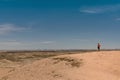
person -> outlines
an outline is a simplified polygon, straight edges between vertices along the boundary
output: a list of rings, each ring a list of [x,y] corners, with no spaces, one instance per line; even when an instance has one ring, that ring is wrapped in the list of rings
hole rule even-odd
[[[99,42],[97,46],[98,51],[100,51],[100,48],[101,46]]]

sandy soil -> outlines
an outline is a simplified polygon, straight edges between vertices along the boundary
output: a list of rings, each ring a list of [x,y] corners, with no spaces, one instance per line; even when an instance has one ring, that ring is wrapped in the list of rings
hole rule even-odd
[[[97,52],[93,52],[82,54],[73,54],[61,55],[53,57],[43,59],[32,62],[32,63],[21,66],[19,65],[14,66],[12,64],[14,63],[4,60],[7,62],[11,64],[12,66],[13,67],[0,67],[0,80],[120,80],[120,51],[99,51]]]

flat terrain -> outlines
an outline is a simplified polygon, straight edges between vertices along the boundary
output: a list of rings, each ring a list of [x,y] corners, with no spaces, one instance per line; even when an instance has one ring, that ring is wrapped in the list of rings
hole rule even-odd
[[[120,51],[57,51],[59,52],[53,51],[44,51],[46,52],[32,51],[19,52],[14,51],[16,52],[0,52],[0,80],[120,80]],[[85,54],[82,54],[83,53]]]

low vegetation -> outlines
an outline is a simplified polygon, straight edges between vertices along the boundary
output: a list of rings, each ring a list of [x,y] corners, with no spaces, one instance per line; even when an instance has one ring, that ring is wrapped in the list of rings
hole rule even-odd
[[[90,51],[86,50],[64,50],[66,51],[62,50],[57,50],[59,51],[10,51],[0,52],[0,60],[4,59],[9,60],[15,62],[26,61],[24,60],[31,59],[38,59],[51,57],[61,55],[69,54],[84,53],[89,52],[93,52],[93,50]],[[73,61],[71,60],[62,59],[69,62],[69,61]]]
[[[59,63],[61,61],[65,61],[66,63],[66,65],[71,65],[73,67],[80,67],[83,62],[82,59],[80,60],[79,61],[71,58],[65,57],[59,57],[61,58],[57,57],[59,58],[53,58],[53,60],[57,60],[53,63],[55,64]]]
[[[0,53],[0,60],[4,59],[9,60],[13,62],[18,62],[23,61],[27,59],[36,59],[40,58],[38,59],[51,57],[53,56],[57,56],[59,54],[55,54],[49,53],[50,54],[46,53],[48,54],[44,53]]]

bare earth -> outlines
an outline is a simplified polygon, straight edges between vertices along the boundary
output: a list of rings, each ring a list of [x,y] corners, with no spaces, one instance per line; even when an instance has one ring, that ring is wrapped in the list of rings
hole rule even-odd
[[[46,58],[42,59],[32,60],[27,60],[27,62],[21,62],[23,63],[18,62],[14,62],[9,60],[3,59],[0,60],[0,80],[120,80],[120,51],[100,51],[96,52],[98,51],[94,52],[88,52],[84,54],[72,54],[60,55]]]

